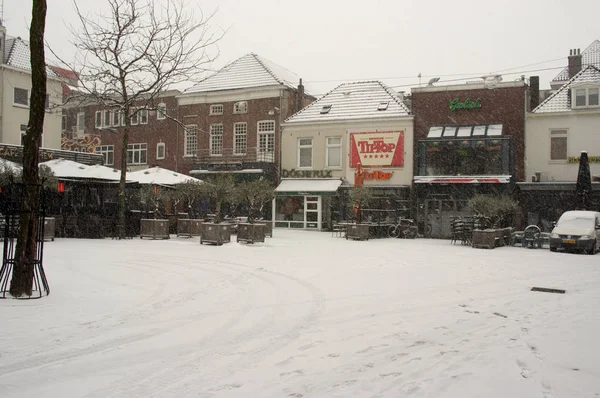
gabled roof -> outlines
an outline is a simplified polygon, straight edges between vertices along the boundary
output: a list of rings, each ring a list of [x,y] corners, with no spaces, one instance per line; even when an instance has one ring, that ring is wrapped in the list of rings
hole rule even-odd
[[[581,52],[582,60],[582,69],[589,65],[592,65],[600,69],[600,40],[594,40],[585,50]],[[569,75],[568,68],[565,68],[551,81],[556,82],[560,82],[569,80]]]
[[[299,77],[294,73],[289,70],[253,53],[250,53],[232,62],[194,86],[185,91],[185,93],[196,93],[247,88],[251,88],[281,85],[292,88],[296,88],[299,83]],[[308,90],[304,91],[309,95]]]
[[[12,67],[29,71],[31,70],[30,51],[28,42],[18,37],[13,37],[7,36],[5,46],[5,50],[3,63]],[[48,67],[46,68],[48,77],[56,77],[56,74]]]
[[[600,84],[600,69],[593,66],[589,65],[577,74],[570,80],[566,83],[556,92],[549,97],[531,112],[537,114],[541,113],[562,112],[571,110],[570,86],[577,84],[593,82]]]
[[[290,117],[283,122],[287,124],[309,122],[343,120],[356,119],[385,118],[409,116],[410,112],[395,91],[379,81],[345,83],[340,85],[314,102]]]

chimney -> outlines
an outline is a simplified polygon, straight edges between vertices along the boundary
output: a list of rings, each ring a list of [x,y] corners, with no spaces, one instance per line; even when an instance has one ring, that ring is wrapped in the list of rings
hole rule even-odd
[[[539,76],[531,76],[529,80],[530,84],[530,102],[529,107],[530,105],[530,111],[534,109],[538,106],[540,102],[539,81]]]
[[[303,108],[304,88],[303,84],[302,83],[302,78],[299,78],[299,83],[296,94],[296,101],[295,106],[294,113],[299,111]]]
[[[568,67],[569,79],[570,79],[582,70],[582,57],[580,53],[580,49],[572,49],[568,58]]]

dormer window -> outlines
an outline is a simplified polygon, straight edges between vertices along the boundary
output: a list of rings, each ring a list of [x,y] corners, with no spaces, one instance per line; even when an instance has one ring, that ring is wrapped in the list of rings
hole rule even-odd
[[[328,114],[330,111],[332,107],[332,105],[324,105],[321,110],[320,113],[323,114]]]
[[[595,107],[599,106],[599,97],[600,87],[583,87],[579,86],[572,89],[572,98],[574,98],[572,107],[576,109],[579,108],[591,107]]]

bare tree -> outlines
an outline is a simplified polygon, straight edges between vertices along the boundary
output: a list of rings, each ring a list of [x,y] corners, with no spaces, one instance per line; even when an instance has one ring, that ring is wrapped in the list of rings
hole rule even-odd
[[[13,296],[18,297],[25,295],[32,296],[34,272],[34,264],[36,257],[37,216],[40,205],[40,187],[38,175],[39,150],[42,134],[45,114],[46,86],[47,81],[44,44],[44,37],[47,6],[46,0],[33,0],[32,9],[32,18],[30,28],[30,52],[32,79],[32,84],[29,115],[29,120],[25,136],[23,159],[23,173],[22,210],[20,214],[14,267],[9,291]]]
[[[74,5],[81,25],[80,30],[72,29],[74,43],[80,52],[72,69],[79,74],[81,90],[85,95],[104,107],[119,111],[124,121],[120,165],[121,172],[119,188],[118,233],[120,238],[125,238],[125,219],[126,203],[125,188],[127,168],[127,152],[131,118],[140,112],[156,109],[155,102],[160,93],[181,83],[198,80],[218,54],[216,45],[224,33],[213,33],[209,25],[214,13],[207,16],[201,13],[198,19],[188,11],[189,7],[181,0],[108,0],[109,13],[94,18],[84,15],[74,0]]]

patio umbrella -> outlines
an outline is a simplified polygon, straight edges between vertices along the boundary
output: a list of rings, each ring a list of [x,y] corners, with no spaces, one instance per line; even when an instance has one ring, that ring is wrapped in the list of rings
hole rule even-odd
[[[142,184],[165,185],[170,186],[187,182],[195,182],[202,183],[202,181],[193,177],[156,166],[151,168],[128,173],[127,178],[138,182]]]
[[[118,182],[120,179],[120,171],[101,165],[86,165],[65,159],[60,158],[40,163],[39,166],[44,165],[50,168],[58,179],[78,179],[101,180],[112,182]]]
[[[592,187],[590,167],[588,157],[587,151],[582,151],[580,158],[578,174],[576,186],[576,192],[577,208],[584,210],[590,210],[590,199],[592,191]]]

